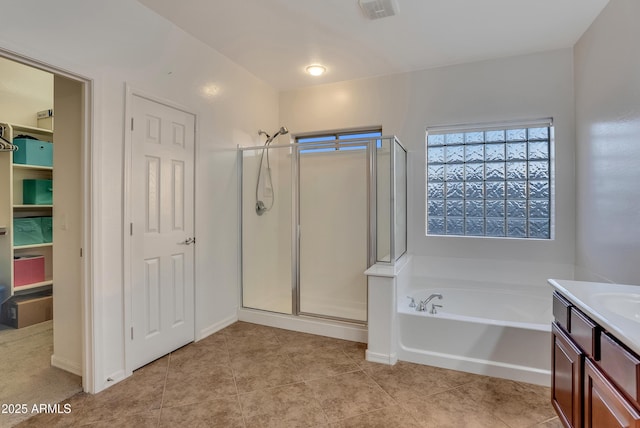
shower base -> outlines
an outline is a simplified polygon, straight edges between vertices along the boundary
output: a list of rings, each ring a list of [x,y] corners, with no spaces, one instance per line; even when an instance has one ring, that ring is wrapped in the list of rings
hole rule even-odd
[[[352,323],[301,315],[297,316],[288,314],[277,313],[246,308],[240,308],[238,311],[238,320],[273,327],[336,338],[346,340],[363,343],[367,343],[367,329],[366,325]]]
[[[344,304],[340,302],[317,299],[306,299],[301,302],[301,312],[308,315],[333,319],[337,318],[343,320],[353,321],[355,323],[366,323],[367,315],[367,309],[365,304],[352,303]],[[277,296],[270,299],[245,299],[243,304],[244,308],[272,312],[287,315],[293,315],[292,308],[291,296]]]

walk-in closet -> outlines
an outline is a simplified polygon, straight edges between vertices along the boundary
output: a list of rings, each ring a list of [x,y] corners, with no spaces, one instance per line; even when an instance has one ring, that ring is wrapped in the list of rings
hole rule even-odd
[[[0,390],[0,402],[32,404],[57,402],[81,390],[81,321],[80,317],[81,261],[81,170],[82,86],[68,79],[0,56],[0,350],[0,358],[3,368],[3,384]],[[22,417],[18,413],[0,415],[0,426],[11,426]]]

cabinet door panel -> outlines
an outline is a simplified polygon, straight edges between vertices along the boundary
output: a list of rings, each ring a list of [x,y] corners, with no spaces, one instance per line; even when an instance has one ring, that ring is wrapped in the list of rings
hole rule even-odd
[[[613,428],[617,427],[634,428],[640,428],[640,412],[636,409],[618,392],[614,388],[611,384],[590,360],[586,360],[585,365],[585,400],[584,404],[585,408],[584,418],[585,428]]]
[[[552,323],[553,338],[552,355],[552,366],[553,370],[552,381],[552,404],[565,426],[574,427],[581,427],[582,415],[582,370],[584,359],[584,355],[580,350],[556,323]]]

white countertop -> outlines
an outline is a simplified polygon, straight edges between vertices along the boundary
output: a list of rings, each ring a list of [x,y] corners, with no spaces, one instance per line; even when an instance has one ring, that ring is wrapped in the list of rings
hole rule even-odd
[[[548,279],[549,284],[591,318],[633,351],[640,355],[640,286],[565,280]]]

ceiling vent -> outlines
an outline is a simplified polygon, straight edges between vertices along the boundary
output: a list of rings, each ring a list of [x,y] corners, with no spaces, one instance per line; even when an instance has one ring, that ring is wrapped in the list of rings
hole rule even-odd
[[[395,0],[359,0],[358,2],[360,7],[367,18],[373,20],[393,16],[397,14],[398,10],[397,4]]]

